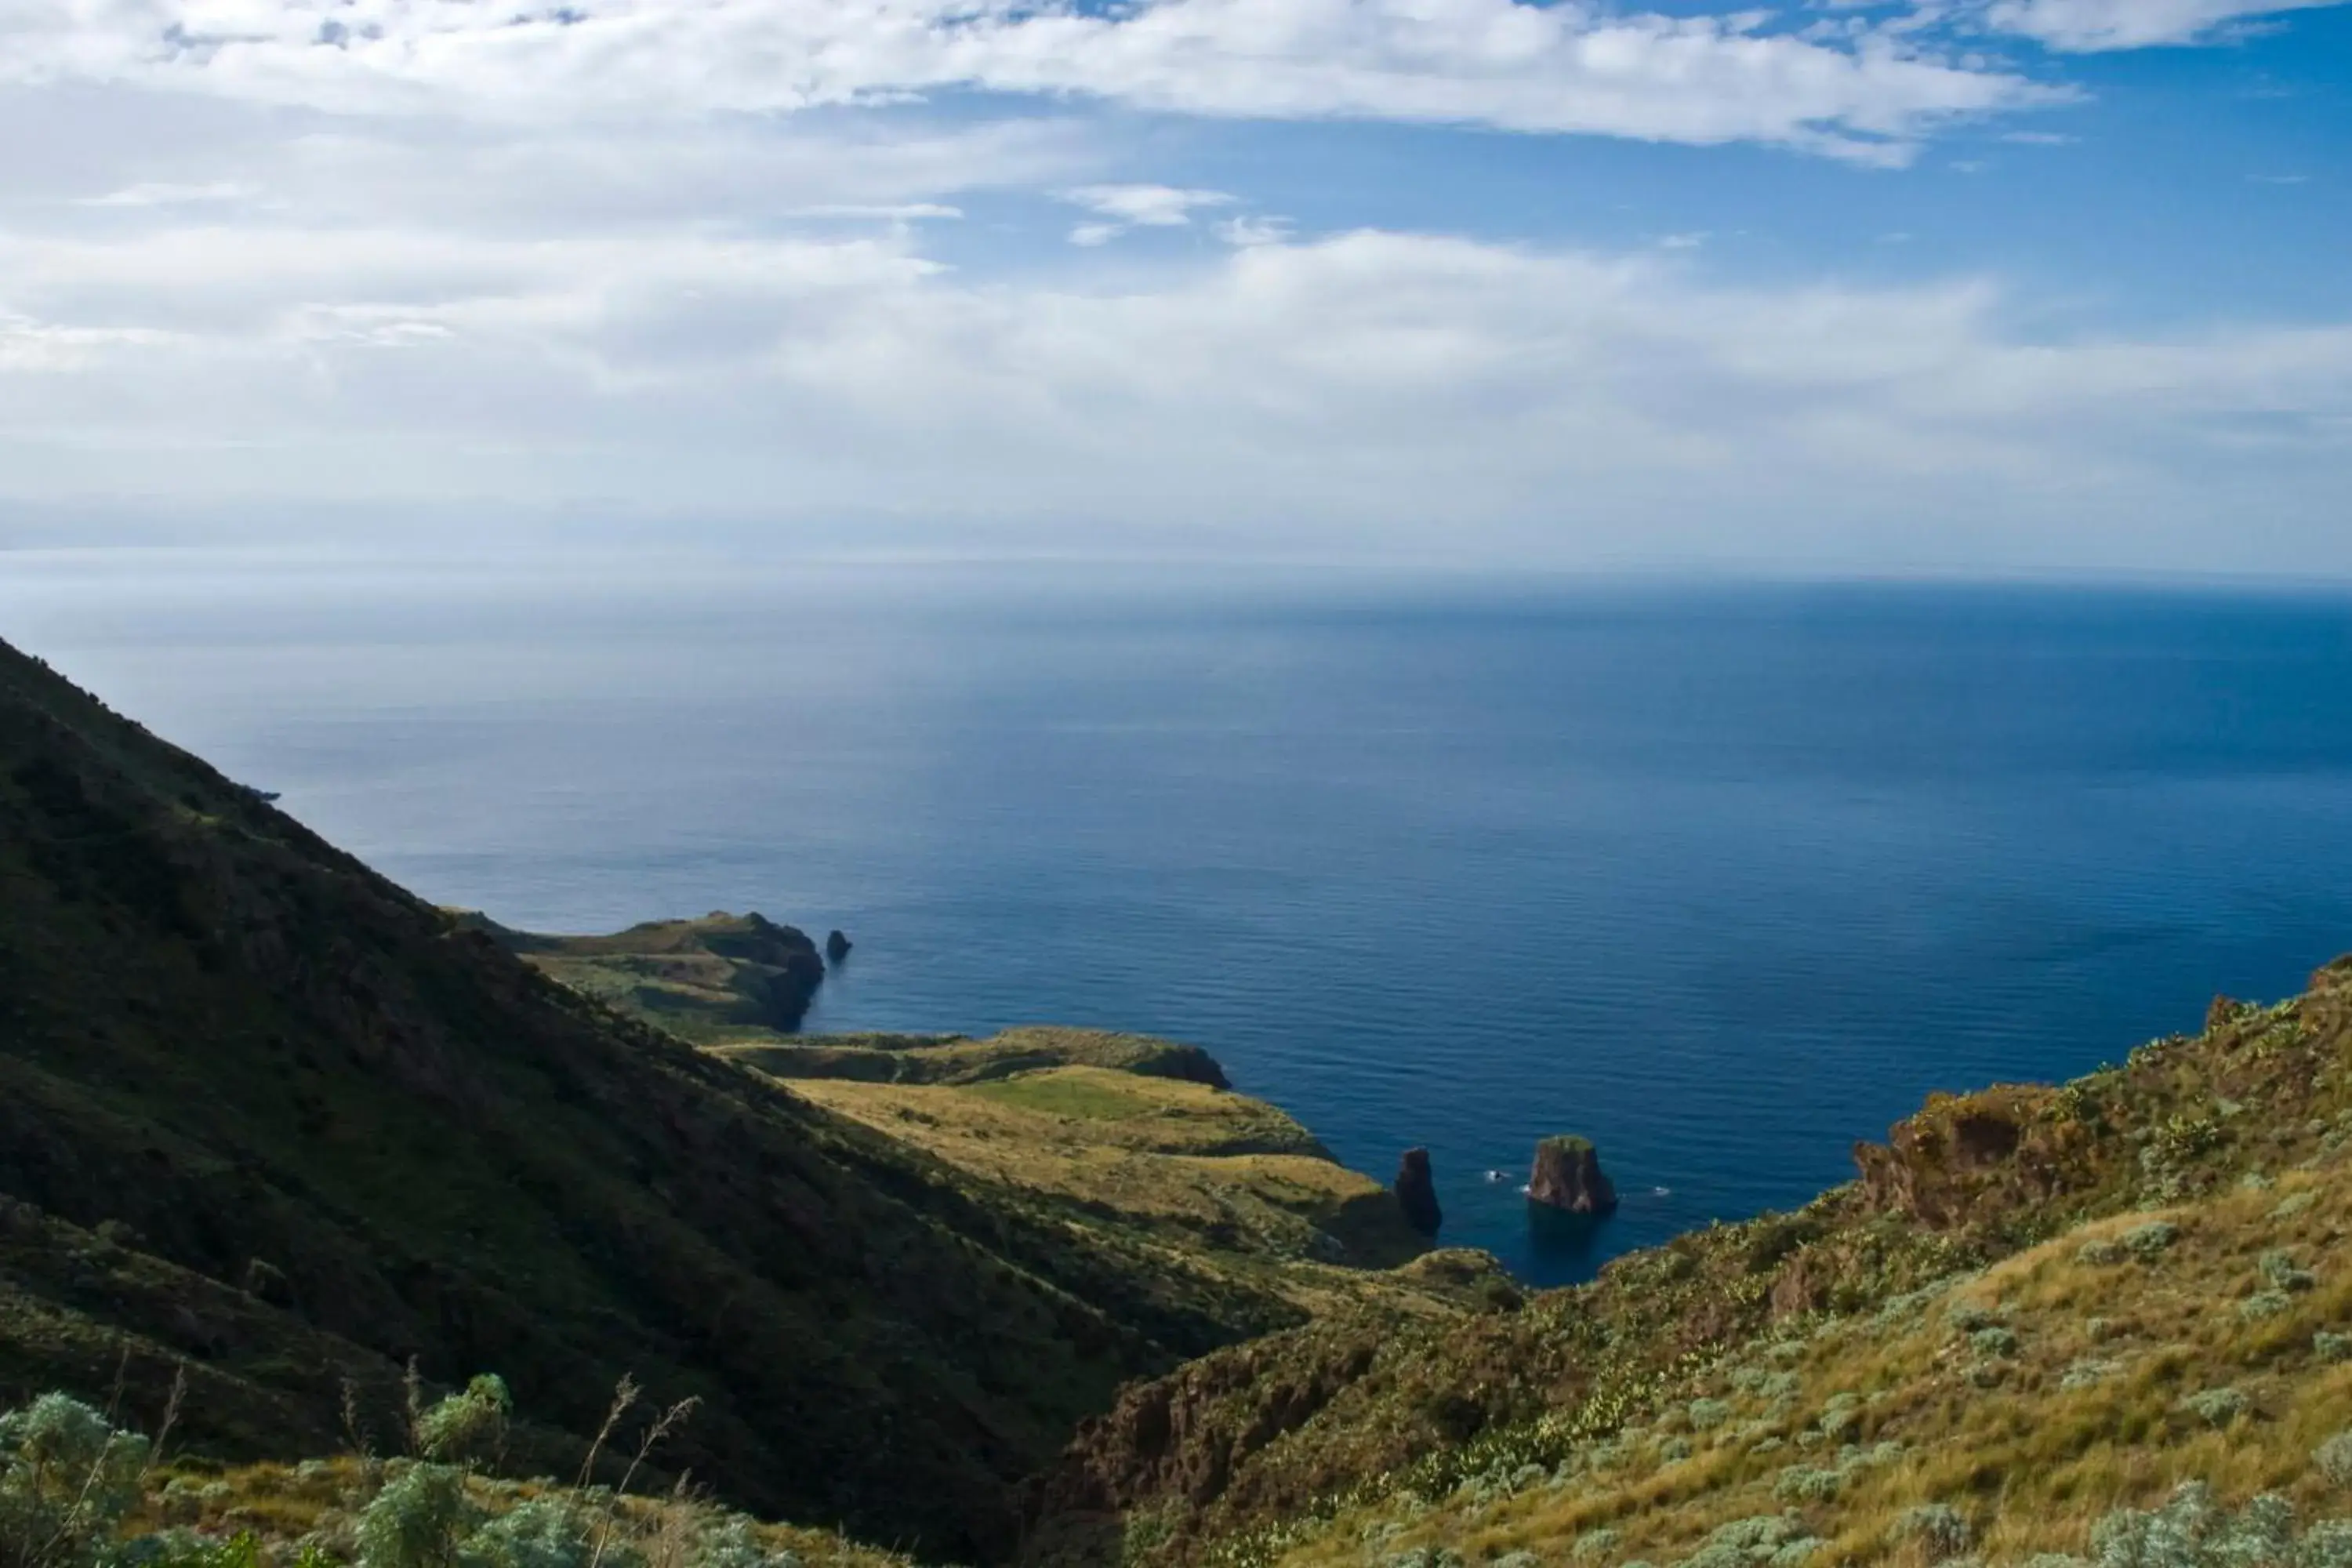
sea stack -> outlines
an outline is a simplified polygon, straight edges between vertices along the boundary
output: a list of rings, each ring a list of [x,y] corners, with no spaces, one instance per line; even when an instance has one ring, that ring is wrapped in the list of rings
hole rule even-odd
[[[1559,1136],[1543,1140],[1537,1147],[1528,1190],[1528,1200],[1578,1215],[1606,1215],[1617,1209],[1618,1202],[1612,1184],[1601,1167],[1593,1143],[1580,1136]]]
[[[827,960],[837,966],[848,954],[854,945],[842,930],[835,929],[829,931],[825,941],[824,950]]]
[[[1425,1147],[1407,1150],[1402,1157],[1393,1190],[1408,1222],[1423,1236],[1434,1237],[1442,1225],[1442,1213],[1435,1194],[1429,1152]]]

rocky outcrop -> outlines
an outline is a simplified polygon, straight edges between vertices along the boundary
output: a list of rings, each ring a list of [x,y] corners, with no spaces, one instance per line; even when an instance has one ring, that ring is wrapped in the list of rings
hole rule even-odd
[[[1619,1203],[1612,1183],[1601,1168],[1594,1145],[1587,1139],[1572,1136],[1548,1138],[1538,1144],[1528,1189],[1528,1199],[1534,1203],[1578,1215],[1605,1215],[1615,1211]]]
[[[829,931],[824,943],[824,952],[827,961],[833,964],[837,965],[847,957],[855,945],[843,931],[835,929]]]
[[[2083,1121],[2053,1114],[2059,1091],[2033,1086],[2002,1086],[1967,1096],[1935,1095],[1921,1111],[1893,1127],[1886,1144],[1858,1143],[1854,1152],[1865,1200],[1877,1210],[1905,1215],[1936,1229],[1948,1229],[2020,1207],[2044,1203],[2089,1174],[2079,1168],[2091,1139]]]
[[[1407,1219],[1415,1230],[1425,1236],[1436,1236],[1442,1223],[1442,1212],[1434,1190],[1430,1156],[1427,1148],[1412,1148],[1403,1153],[1392,1188]]]

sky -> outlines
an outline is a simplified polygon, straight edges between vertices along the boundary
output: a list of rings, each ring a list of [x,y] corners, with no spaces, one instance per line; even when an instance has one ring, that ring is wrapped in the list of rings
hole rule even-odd
[[[1693,0],[0,0],[0,546],[330,537],[387,545],[500,538],[772,542],[794,548],[1435,561],[1506,567],[2352,578],[2352,5],[2315,0],[1794,0],[1731,7]]]

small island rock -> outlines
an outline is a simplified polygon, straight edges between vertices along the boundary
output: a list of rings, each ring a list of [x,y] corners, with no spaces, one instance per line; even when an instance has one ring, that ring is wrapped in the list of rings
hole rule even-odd
[[[825,940],[824,950],[827,961],[837,965],[847,956],[854,945],[842,930],[835,929],[830,931]]]
[[[1612,1183],[1601,1168],[1593,1143],[1576,1135],[1548,1138],[1538,1144],[1528,1190],[1529,1201],[1579,1215],[1606,1215],[1617,1209],[1618,1200]]]
[[[1393,1189],[1408,1222],[1423,1236],[1435,1236],[1442,1223],[1442,1213],[1435,1194],[1429,1152],[1425,1147],[1407,1150],[1402,1157]]]

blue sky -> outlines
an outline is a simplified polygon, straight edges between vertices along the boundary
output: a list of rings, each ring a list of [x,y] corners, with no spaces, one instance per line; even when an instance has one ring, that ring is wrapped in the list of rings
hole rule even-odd
[[[940,0],[593,0],[496,11],[461,0],[7,0],[1,7],[0,539],[353,535],[379,544],[575,532],[856,548],[1356,558],[1713,571],[2352,574],[2352,5],[2234,0],[1920,0],[1722,7],[1675,0],[1141,0],[1112,9]]]

